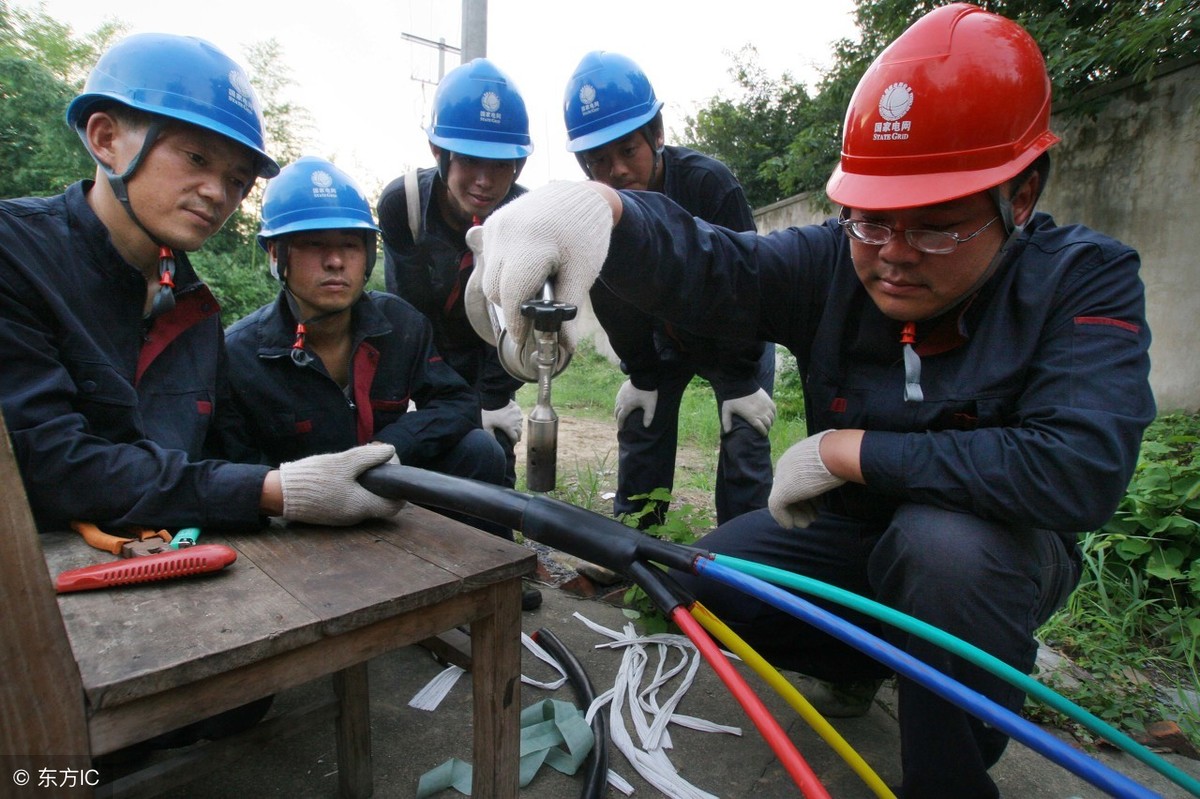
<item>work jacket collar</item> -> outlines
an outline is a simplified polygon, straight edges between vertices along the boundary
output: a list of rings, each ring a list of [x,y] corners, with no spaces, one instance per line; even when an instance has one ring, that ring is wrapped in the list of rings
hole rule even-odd
[[[275,301],[269,305],[257,320],[255,332],[258,356],[262,358],[274,358],[289,355],[296,337],[297,320],[288,303],[286,293],[281,290]],[[385,336],[393,332],[392,324],[374,303],[369,292],[365,292],[351,308],[351,333],[355,351],[365,339]]]

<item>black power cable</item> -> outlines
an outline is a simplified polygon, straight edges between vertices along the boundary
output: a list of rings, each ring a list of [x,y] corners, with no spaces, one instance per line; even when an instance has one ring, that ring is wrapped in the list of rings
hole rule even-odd
[[[690,574],[696,557],[712,557],[707,551],[661,540],[594,512],[545,496],[534,496],[484,482],[455,477],[409,466],[386,464],[369,469],[360,478],[361,485],[379,495],[453,511],[520,530],[525,537],[628,576],[631,565],[640,560],[653,561]]]
[[[549,628],[540,628],[531,635],[564,669],[578,701],[584,710],[590,707],[596,697],[594,688],[581,662]],[[580,799],[599,799],[607,794],[608,750],[609,738],[607,717],[602,709],[594,715],[590,725],[593,733],[594,745],[587,758],[584,785]]]

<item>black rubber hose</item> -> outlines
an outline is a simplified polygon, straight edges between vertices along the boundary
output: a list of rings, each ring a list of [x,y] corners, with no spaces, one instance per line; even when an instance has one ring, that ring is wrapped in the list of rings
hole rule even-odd
[[[649,560],[690,573],[696,557],[712,557],[706,551],[661,540],[636,530],[608,517],[549,497],[528,495],[503,487],[408,466],[386,464],[367,471],[359,480],[365,487],[378,495],[454,511],[519,530],[530,539],[628,576],[629,566],[639,560]]]
[[[642,561],[630,564],[629,574],[636,584],[643,589],[651,600],[669,620],[677,607],[685,604],[682,598],[676,595],[673,581],[668,584],[666,573]]]
[[[404,499],[415,503],[458,512],[520,530],[526,506],[530,497],[503,487],[408,466],[386,464],[368,470],[358,480],[363,486],[377,495],[393,499]]]
[[[584,784],[580,799],[598,799],[606,795],[607,783],[609,735],[607,717],[603,711],[598,711],[593,717],[590,725],[594,736],[594,745],[587,758]],[[578,701],[586,712],[596,698],[595,690],[582,664],[557,636],[547,628],[541,628],[531,635],[552,656],[562,665]]]

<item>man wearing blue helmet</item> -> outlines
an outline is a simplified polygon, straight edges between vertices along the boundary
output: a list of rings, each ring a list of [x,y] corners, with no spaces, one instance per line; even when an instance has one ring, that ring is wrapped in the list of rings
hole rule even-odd
[[[364,491],[355,479],[360,472],[392,457],[392,448],[380,446],[340,456],[339,463],[288,463],[281,469],[211,459],[225,454],[221,436],[231,412],[218,304],[185,256],[216,233],[248,193],[257,177],[273,177],[280,169],[266,153],[261,108],[243,69],[217,48],[201,39],[167,34],[138,34],[120,41],[102,56],[66,115],[97,164],[96,179],[75,183],[61,196],[0,201],[0,355],[7,371],[0,398],[35,519],[42,529],[63,529],[73,519],[107,526],[255,528],[266,514],[315,523],[347,524],[396,512],[399,505]]]
[[[515,183],[532,148],[524,99],[511,79],[488,59],[480,57],[449,72],[440,82],[434,99],[432,119],[427,132],[436,167],[416,170],[388,184],[378,203],[387,289],[407,300],[427,316],[433,326],[435,346],[445,359],[478,393],[483,427],[493,433],[507,454],[506,485],[515,485],[515,444],[520,440],[523,417],[514,392],[523,384],[504,370],[495,347],[479,337],[467,318],[464,302],[466,284],[474,266],[473,254],[465,242],[465,231],[488,217],[498,207],[526,191]]]
[[[193,271],[186,256],[219,230],[259,178],[278,174],[278,166],[265,152],[263,121],[258,101],[243,69],[212,44],[192,37],[143,33],[123,39],[102,56],[66,117],[97,163],[96,181],[83,180],[55,197],[0,202],[0,354],[7,368],[0,398],[36,520],[43,529],[63,528],[73,519],[114,526],[255,528],[264,514],[319,523],[342,524],[394,512],[398,507],[358,487],[356,474],[392,457],[390,446],[344,455],[340,464],[289,464],[282,470],[206,459],[223,454],[220,438],[228,410],[224,352],[217,302]],[[348,502],[326,501],[349,491]]]
[[[402,504],[368,493],[355,480],[362,471],[392,458],[394,447],[381,445],[272,467],[228,462],[223,434],[233,419],[218,304],[186,258],[217,232],[246,196],[257,177],[272,177],[280,170],[264,149],[263,121],[258,101],[242,68],[214,46],[194,37],[143,33],[121,40],[102,56],[66,116],[97,164],[95,179],[79,181],[58,196],[0,201],[0,359],[6,366],[0,401],[35,520],[41,530],[65,529],[71,521],[92,522],[116,533],[127,527],[256,529],[266,515],[323,524],[346,524],[397,512]],[[226,734],[260,719],[270,702],[268,698],[163,736],[153,744],[168,746]]]
[[[681,396],[695,374],[710,381],[718,403],[722,427],[715,496],[718,523],[766,506],[772,480],[769,429],[773,421],[774,348],[760,342],[714,341],[652,317],[619,298],[600,281],[589,294],[596,314],[629,377],[616,396],[619,454],[615,514],[629,514],[642,509],[642,501],[632,499],[660,487],[673,488]],[[752,212],[736,179],[721,162],[687,148],[665,145],[662,105],[645,73],[628,56],[596,50],[585,55],[565,87],[564,116],[569,140],[567,145],[588,177],[616,189],[661,192],[704,221],[740,231],[755,230]],[[667,504],[659,503],[637,520],[642,528],[663,521]]]
[[[470,387],[442,359],[434,347],[429,321],[407,302],[391,294],[364,290],[376,259],[376,227],[367,198],[353,179],[327,160],[305,156],[282,170],[264,192],[260,244],[269,252],[271,273],[283,285],[277,299],[235,323],[226,333],[234,398],[245,424],[235,437],[245,449],[240,458],[275,464],[320,453],[337,452],[376,440],[393,446],[401,463],[499,485],[504,477],[504,454],[496,440],[480,428],[478,403]],[[512,539],[511,530],[465,518],[468,523]]]

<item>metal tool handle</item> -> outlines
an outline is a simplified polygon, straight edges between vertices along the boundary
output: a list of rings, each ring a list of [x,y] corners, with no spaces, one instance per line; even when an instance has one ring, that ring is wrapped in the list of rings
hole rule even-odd
[[[528,300],[521,304],[520,311],[522,316],[531,319],[534,330],[545,332],[558,332],[563,322],[574,319],[578,312],[578,307],[572,304],[554,300],[552,280],[547,280],[543,285],[541,298]]]

